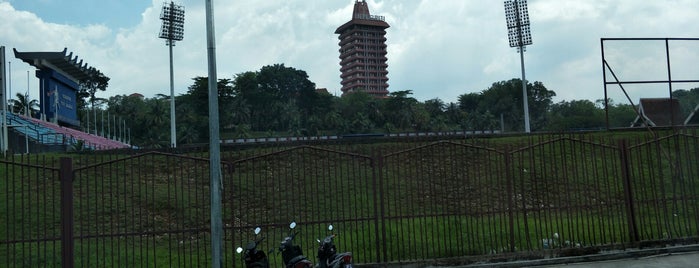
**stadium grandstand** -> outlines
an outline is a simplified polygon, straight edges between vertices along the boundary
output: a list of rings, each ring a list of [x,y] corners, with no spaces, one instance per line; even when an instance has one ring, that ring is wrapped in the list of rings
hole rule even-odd
[[[55,52],[20,52],[14,49],[15,57],[37,68],[36,75],[40,82],[39,113],[35,116],[15,114],[9,111],[5,113],[5,121],[7,125],[8,150],[15,153],[29,153],[118,149],[131,147],[125,139],[114,140],[95,134],[80,131],[80,122],[78,118],[77,93],[81,82],[88,81],[101,73],[97,69],[90,67],[71,52],[67,55],[67,47],[63,51]]]

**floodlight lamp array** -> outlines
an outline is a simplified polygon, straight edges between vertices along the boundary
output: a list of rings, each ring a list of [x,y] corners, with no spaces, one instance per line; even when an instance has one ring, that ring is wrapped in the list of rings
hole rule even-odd
[[[508,30],[508,36],[510,47],[519,47],[532,44],[531,32],[530,31],[530,24],[526,0],[509,0],[504,2],[506,19]]]
[[[160,18],[163,22],[160,33],[159,38],[167,39],[166,44],[170,46],[174,46],[175,41],[179,41],[183,40],[184,32],[184,17],[185,11],[183,5],[176,5],[171,2],[169,3],[164,3]]]
[[[529,25],[522,25],[521,28],[512,28],[508,29],[508,36],[510,47],[517,47],[529,45],[533,43],[531,38],[530,27]],[[519,38],[521,34],[521,39]]]
[[[169,3],[165,3],[162,10],[161,9],[161,14],[160,19],[165,20],[170,20],[180,22],[184,22],[184,12],[185,14],[184,7],[181,5],[176,5],[172,3],[168,4]]]

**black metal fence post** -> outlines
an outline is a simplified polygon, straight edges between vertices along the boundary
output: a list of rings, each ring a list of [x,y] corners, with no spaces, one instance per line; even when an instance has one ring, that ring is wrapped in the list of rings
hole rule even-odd
[[[515,204],[514,197],[515,199],[514,188],[514,179],[512,169],[512,154],[509,145],[503,153],[505,164],[505,174],[507,182],[508,206],[508,220],[509,224],[508,228],[509,234],[508,238],[509,240],[509,248],[510,252],[515,252],[515,222],[514,214],[515,208]]]
[[[67,157],[62,157],[60,160],[60,174],[59,172],[61,189],[61,262],[63,268],[70,268],[74,267],[74,245],[73,234],[74,220],[73,216],[74,212],[73,207],[73,185],[74,173],[72,159]]]
[[[387,239],[385,220],[385,195],[383,189],[383,176],[384,160],[382,155],[374,153],[372,157],[372,169],[374,184],[374,204],[380,204],[378,211],[375,207],[376,223],[376,235],[377,239],[376,243],[377,247],[377,263],[383,263],[387,262],[387,247],[386,243]],[[378,191],[378,198],[376,198],[377,194]]]
[[[639,242],[640,240],[638,232],[635,211],[633,193],[630,175],[629,158],[628,145],[626,140],[620,140],[619,145],[620,161],[624,191],[625,202],[626,206],[627,213],[627,222],[630,242],[635,243]]]

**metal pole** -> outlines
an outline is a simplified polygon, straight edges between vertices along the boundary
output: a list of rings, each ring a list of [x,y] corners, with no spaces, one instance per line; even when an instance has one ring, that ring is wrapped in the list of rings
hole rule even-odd
[[[25,107],[25,116],[30,116],[30,112],[29,111],[31,107],[30,103],[30,97],[29,90],[30,84],[29,71],[27,71],[27,90],[25,96],[26,106],[28,107]]]
[[[86,125],[86,131],[89,135],[90,131],[90,116],[89,111],[86,107],[86,116],[87,120]]]
[[[24,125],[25,133],[25,146],[26,154],[29,154],[29,142],[28,135],[29,137],[28,130],[28,126],[26,125]]]
[[[60,181],[61,214],[60,212],[61,234],[61,259],[62,267],[74,267],[74,232],[73,183],[74,176],[72,159],[67,157],[62,157],[60,160],[60,171],[59,175]]]
[[[526,134],[531,132],[530,127],[529,113],[528,102],[527,85],[527,82],[525,74],[524,55],[524,46],[520,46],[521,69],[522,71],[522,87],[523,101],[523,105],[525,124],[525,130]]]
[[[633,194],[631,173],[629,165],[630,160],[629,159],[628,143],[625,139],[618,142],[618,148],[620,156],[621,172],[621,176],[623,181],[624,197],[626,205],[627,228],[629,237],[633,243],[639,242],[640,238],[637,226]]]
[[[104,110],[101,110],[101,116],[100,114],[101,120],[101,136],[103,137],[105,136],[104,127]]]
[[[673,92],[672,81],[671,69],[670,56],[669,45],[669,41],[666,37],[665,42],[666,55],[667,67],[668,81],[668,85],[670,104],[669,106],[670,110],[670,123],[671,127],[675,127],[675,120],[674,105],[672,93]]]
[[[160,17],[167,21],[169,26],[168,25],[167,35],[163,35],[162,32],[160,38],[165,38],[167,39],[166,43],[169,48],[170,80],[170,128],[171,142],[170,147],[175,149],[177,145],[176,138],[176,122],[175,107],[174,84],[173,50],[175,40],[181,40],[181,39],[173,35],[175,31],[175,17],[179,11],[180,7],[176,7],[172,0],[169,5],[170,12],[167,18]],[[176,27],[179,29],[179,26]]]
[[[175,41],[170,40],[169,48],[170,66],[170,122],[171,148],[176,148],[177,144],[176,139],[176,126],[175,107],[174,84],[173,56],[173,52],[172,43]]]
[[[120,124],[117,122],[121,120],[120,116],[118,119],[115,116],[115,128],[116,134],[115,132],[116,139],[114,140],[121,141],[119,136],[121,131],[120,128]]]
[[[605,112],[606,126],[606,130],[610,130],[609,119],[609,103],[606,79],[605,55],[604,52],[604,43],[605,39],[601,37],[600,42],[600,44],[602,60],[602,74],[603,78],[604,98]]]
[[[58,119],[58,112],[59,98],[59,94],[57,88],[57,86],[55,86],[54,93],[54,103],[55,107],[54,116],[54,123],[57,124],[58,124],[57,117]]]
[[[117,117],[115,114],[113,117],[114,124],[113,124],[115,128],[113,132],[112,133],[112,138],[113,140],[117,140],[118,138],[117,134],[118,132],[118,124]]]
[[[171,11],[169,20],[170,24],[168,43],[169,51],[170,75],[170,120],[171,148],[176,148],[176,122],[175,109],[174,86],[174,78],[173,55],[173,49],[174,41],[172,38],[174,23],[174,19],[173,17],[175,14],[174,2],[171,1],[170,6]]]
[[[97,119],[95,106],[94,101],[94,97],[93,95],[92,106],[94,122],[94,133],[96,136],[98,135],[97,130]]]
[[[223,261],[223,231],[221,201],[222,183],[220,163],[219,117],[218,106],[218,97],[216,67],[215,32],[214,25],[213,0],[206,0],[206,17],[207,39],[208,73],[209,105],[209,114],[210,136],[209,142],[210,146],[210,178],[211,200],[211,236],[212,258],[212,268],[218,268],[222,267]]]
[[[8,145],[7,138],[8,133],[7,128],[7,101],[5,81],[6,79],[5,64],[4,66],[5,60],[5,47],[0,45],[0,79],[1,81],[0,86],[3,104],[2,102],[2,140],[0,146],[3,152],[3,156],[6,156],[7,148]]]
[[[517,0],[515,0],[514,4],[516,12],[516,18],[518,30],[519,46],[519,50],[520,54],[522,75],[523,107],[524,112],[525,130],[526,133],[530,133],[529,111],[528,106],[527,81],[526,81],[524,59],[524,41],[522,35],[522,23],[519,8],[519,4]]]
[[[9,61],[8,64],[9,71],[8,72],[8,81],[9,95],[6,96],[6,98],[12,99],[12,86],[11,79],[12,75],[11,68],[11,61]],[[13,105],[10,105],[10,107],[11,109]],[[7,101],[6,99],[5,101]]]

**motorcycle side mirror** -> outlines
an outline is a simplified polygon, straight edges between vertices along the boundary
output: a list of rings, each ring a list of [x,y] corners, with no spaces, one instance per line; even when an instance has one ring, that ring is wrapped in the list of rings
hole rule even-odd
[[[242,247],[238,247],[236,250],[236,252],[240,254],[240,252],[241,254],[243,250]]]
[[[331,223],[328,227],[328,230],[331,231],[333,230],[333,226]]]
[[[292,221],[289,226],[290,229],[294,229],[296,226],[296,222],[294,221]]]
[[[254,231],[254,234],[257,235],[261,232],[261,228],[260,227],[256,227]]]

